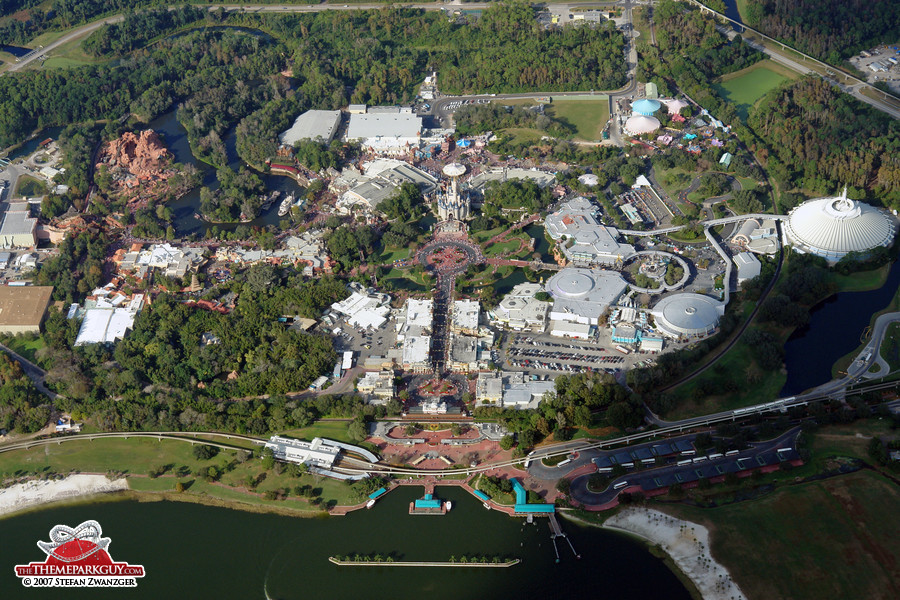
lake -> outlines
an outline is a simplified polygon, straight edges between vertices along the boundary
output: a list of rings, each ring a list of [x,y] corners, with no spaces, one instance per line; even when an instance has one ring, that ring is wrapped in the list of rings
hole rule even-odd
[[[94,599],[98,598],[157,599],[163,598],[304,600],[308,598],[420,600],[462,599],[643,598],[689,599],[688,592],[671,571],[642,544],[626,536],[592,527],[579,527],[561,518],[561,525],[583,558],[576,561],[567,545],[560,547],[561,560],[557,565],[546,519],[538,519],[535,526],[482,507],[481,503],[459,488],[436,488],[437,497],[453,500],[453,509],[445,516],[408,516],[408,503],[423,494],[422,488],[406,486],[388,494],[373,508],[342,517],[304,519],[169,502],[143,503],[124,501],[53,508],[3,520],[4,543],[0,546],[0,587],[6,597]],[[145,565],[146,575],[135,589],[104,590],[88,589],[31,589],[25,594],[12,566],[44,559],[35,542],[49,539],[48,532],[56,524],[75,526],[88,519],[98,520],[110,542],[109,551],[114,560]],[[521,558],[524,563],[510,568],[483,569],[339,567],[326,561],[329,555],[392,554],[396,560],[448,560],[451,555],[497,555]]]
[[[892,265],[885,285],[878,289],[862,292],[847,292],[836,294],[812,309],[808,326],[794,332],[785,345],[785,362],[787,369],[787,380],[781,392],[782,396],[794,395],[831,380],[831,368],[837,360],[860,345],[860,337],[870,322],[872,315],[886,308],[900,285],[900,260]]]

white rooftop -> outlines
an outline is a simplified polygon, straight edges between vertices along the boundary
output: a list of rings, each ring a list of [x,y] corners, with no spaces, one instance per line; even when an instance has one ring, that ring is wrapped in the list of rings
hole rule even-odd
[[[594,324],[597,318],[627,290],[628,284],[618,272],[597,269],[575,268],[566,268],[554,275],[546,284],[546,290],[555,298],[551,311],[551,319],[556,320],[588,322]]]
[[[403,364],[410,364],[424,363],[428,361],[431,344],[431,337],[427,335],[418,335],[414,336],[408,336],[403,340],[402,357]]]
[[[355,140],[384,137],[415,138],[420,135],[422,128],[422,118],[412,113],[387,112],[371,112],[374,108],[368,108],[369,112],[362,114],[351,114],[347,135],[347,139]]]
[[[124,338],[127,331],[133,327],[135,313],[125,308],[91,308],[86,311],[75,342],[75,346],[100,343],[113,343],[117,340]]]
[[[291,127],[279,136],[280,142],[286,145],[292,146],[302,139],[318,139],[326,143],[332,140],[340,123],[341,111],[309,110],[298,116]]]
[[[479,321],[480,307],[479,302],[474,300],[458,300],[454,302],[452,318],[454,327],[460,329],[477,330]]]
[[[598,219],[599,208],[584,197],[578,197],[562,204],[558,210],[545,219],[545,230],[554,241],[564,238],[575,241],[570,247],[568,243],[562,245],[563,252],[572,261],[585,263],[612,264],[620,260],[624,260],[635,253],[633,246],[618,242],[618,230],[601,224]]]
[[[408,299],[406,313],[406,326],[417,326],[425,328],[431,327],[432,319],[433,301],[429,299],[428,300]]]

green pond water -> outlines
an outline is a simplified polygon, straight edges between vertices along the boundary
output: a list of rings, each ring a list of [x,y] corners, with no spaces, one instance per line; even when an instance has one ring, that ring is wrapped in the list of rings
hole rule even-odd
[[[463,490],[438,487],[435,495],[454,502],[447,516],[408,516],[408,503],[423,494],[422,488],[401,488],[382,498],[374,508],[342,517],[307,519],[252,513],[180,503],[120,501],[49,508],[0,521],[0,598],[9,598],[274,599],[412,599],[647,598],[686,599],[690,596],[672,572],[640,543],[622,535],[561,520],[562,526],[583,558],[577,561],[563,539],[560,544],[560,561],[557,565],[546,519],[537,519],[534,526],[485,508]],[[44,560],[36,541],[49,539],[48,532],[56,524],[75,526],[88,519],[100,521],[104,536],[112,538],[109,551],[114,560],[145,565],[146,575],[135,589],[25,589],[14,575],[14,565]],[[523,559],[517,567],[484,569],[379,567],[339,567],[326,561],[329,555],[393,555],[396,561],[447,561],[451,555],[496,555]]]

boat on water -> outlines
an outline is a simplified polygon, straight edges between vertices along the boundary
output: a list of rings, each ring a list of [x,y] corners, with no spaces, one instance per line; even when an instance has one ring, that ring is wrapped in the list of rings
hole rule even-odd
[[[491,510],[491,506],[486,502],[483,502],[483,506],[488,510]]]
[[[259,196],[263,201],[261,206],[262,210],[266,210],[270,208],[275,201],[281,196],[281,192],[277,190],[271,192],[268,196]]]
[[[445,501],[444,506],[445,504],[445,509],[448,513],[451,510],[452,506],[452,502],[448,500],[449,501]]]
[[[376,501],[375,499],[370,499],[366,504],[366,508],[369,509],[373,507],[375,505]]]
[[[278,216],[283,216],[287,215],[289,211],[295,200],[295,196],[292,191],[282,202],[278,210]]]

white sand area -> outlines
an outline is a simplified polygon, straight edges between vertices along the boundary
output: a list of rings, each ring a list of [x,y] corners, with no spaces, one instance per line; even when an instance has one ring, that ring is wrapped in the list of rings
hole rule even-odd
[[[13,485],[6,488],[0,489],[0,515],[5,515],[50,502],[129,489],[127,482],[124,478],[109,480],[105,475],[74,474],[60,480],[36,480]]]
[[[604,527],[634,534],[660,546],[666,553],[670,555],[679,568],[696,586],[705,600],[746,600],[745,596],[733,581],[727,569],[716,561],[710,553],[708,529],[698,524],[678,519],[655,510],[630,507],[611,517],[604,523]]]

